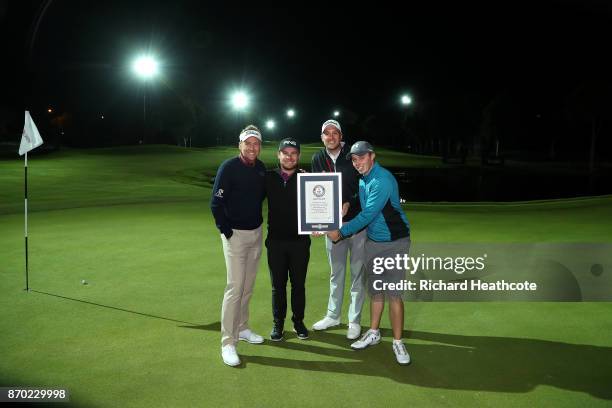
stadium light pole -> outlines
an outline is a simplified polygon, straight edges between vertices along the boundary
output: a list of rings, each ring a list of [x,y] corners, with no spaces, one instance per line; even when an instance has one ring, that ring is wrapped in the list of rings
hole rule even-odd
[[[146,100],[147,86],[148,82],[158,74],[159,70],[157,60],[153,56],[147,55],[141,55],[134,59],[132,65],[132,69],[136,75],[138,77],[144,82],[143,101],[143,118],[144,132],[142,142],[144,143],[146,135]]]
[[[289,119],[293,119],[295,117],[295,113],[296,114],[294,109],[291,108],[287,110],[286,114]]]

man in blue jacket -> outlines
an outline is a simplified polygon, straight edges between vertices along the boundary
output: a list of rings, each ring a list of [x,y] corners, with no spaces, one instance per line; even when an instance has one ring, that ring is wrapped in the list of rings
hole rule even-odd
[[[263,343],[263,337],[251,331],[248,324],[249,312],[249,302],[252,294],[262,249],[262,202],[265,196],[265,166],[258,158],[260,152],[262,139],[260,130],[251,124],[241,132],[239,138],[239,155],[222,163],[217,172],[213,189],[211,208],[217,227],[220,231],[227,272],[227,284],[225,289],[221,313],[222,357],[224,363],[230,366],[236,366],[241,363],[236,351],[236,346],[239,340],[255,344]]]
[[[405,270],[398,264],[382,271],[374,267],[374,262],[381,266],[380,259],[402,259],[408,256],[410,244],[410,229],[407,217],[401,207],[397,182],[392,174],[374,161],[376,156],[372,145],[364,140],[354,143],[348,155],[351,159],[353,165],[362,177],[359,183],[359,197],[362,209],[351,221],[345,224],[338,230],[329,232],[328,237],[334,242],[339,242],[367,227],[367,239],[365,244],[367,285],[371,298],[371,327],[360,339],[350,346],[355,349],[362,349],[379,343],[381,339],[379,328],[384,306],[385,297],[389,298],[390,316],[393,334],[393,348],[398,364],[410,364],[410,357],[402,341],[402,336],[404,321],[404,309],[401,290],[395,290],[394,285],[387,285],[400,283],[405,277]],[[385,266],[393,264],[385,262]]]

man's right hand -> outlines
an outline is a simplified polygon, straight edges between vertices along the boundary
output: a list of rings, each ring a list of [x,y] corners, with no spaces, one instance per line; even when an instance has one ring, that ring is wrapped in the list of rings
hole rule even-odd
[[[333,243],[334,243],[338,242],[341,238],[341,235],[339,230],[333,230],[335,231],[331,231],[327,232],[327,235]]]

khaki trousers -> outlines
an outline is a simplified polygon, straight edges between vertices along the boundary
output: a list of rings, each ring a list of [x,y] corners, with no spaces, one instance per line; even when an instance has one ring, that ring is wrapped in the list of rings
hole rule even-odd
[[[262,225],[254,230],[233,230],[233,234],[229,240],[221,234],[227,273],[227,283],[224,294],[221,316],[222,347],[229,344],[235,345],[238,341],[239,332],[248,328],[249,312],[248,308],[254,285],[262,250]]]

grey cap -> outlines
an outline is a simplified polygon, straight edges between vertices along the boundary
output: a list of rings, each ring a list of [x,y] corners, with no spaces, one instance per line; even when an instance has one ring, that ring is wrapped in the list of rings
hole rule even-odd
[[[352,145],[349,153],[347,154],[346,158],[351,161],[351,156],[354,154],[360,156],[367,153],[373,153],[374,151],[373,147],[372,146],[369,142],[365,141],[358,141]]]

